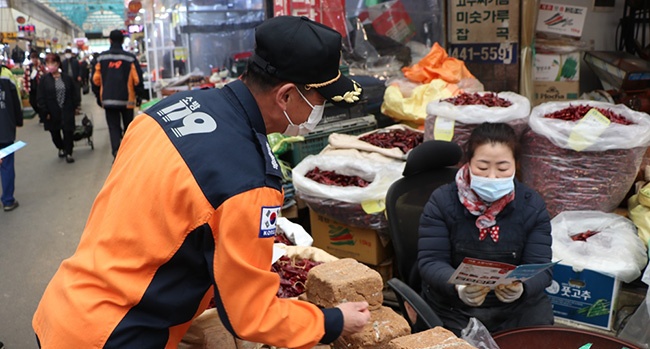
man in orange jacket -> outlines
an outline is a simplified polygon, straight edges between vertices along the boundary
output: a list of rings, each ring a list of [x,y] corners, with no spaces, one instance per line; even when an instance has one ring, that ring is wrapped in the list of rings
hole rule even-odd
[[[100,103],[105,110],[111,145],[112,155],[116,156],[123,136],[132,120],[133,120],[137,97],[142,93],[143,87],[142,69],[135,55],[123,49],[124,35],[120,30],[112,30],[109,35],[110,49],[101,53],[98,57],[93,76],[93,83],[100,87]]]
[[[255,54],[242,77],[220,89],[179,92],[164,99],[136,118],[129,128],[104,186],[96,198],[76,253],[62,263],[44,293],[32,322],[42,348],[53,349],[85,348],[176,348],[194,318],[205,310],[211,297],[226,329],[239,338],[280,347],[307,349],[319,343],[330,343],[340,336],[361,331],[370,319],[367,302],[350,302],[324,309],[303,301],[278,298],[279,276],[270,270],[277,217],[283,201],[280,167],[270,148],[266,135],[273,132],[295,135],[310,132],[321,119],[326,99],[340,106],[353,106],[359,99],[362,88],[339,72],[341,35],[332,29],[303,17],[282,16],[269,19],[256,28]]]

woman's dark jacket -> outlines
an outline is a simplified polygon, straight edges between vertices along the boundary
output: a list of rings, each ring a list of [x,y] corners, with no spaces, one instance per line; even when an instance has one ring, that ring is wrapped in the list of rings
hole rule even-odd
[[[55,129],[74,130],[75,126],[75,110],[80,104],[80,95],[74,87],[74,83],[70,77],[62,73],[59,78],[63,79],[65,87],[65,95],[63,108],[59,107],[56,96],[55,80],[51,73],[43,76],[39,82],[37,96],[38,100],[39,114],[44,122],[44,126],[46,130]],[[49,113],[51,119],[47,120],[46,118]]]
[[[493,291],[488,294],[484,303],[479,307],[469,307],[460,300],[453,284],[447,282],[464,257],[468,257],[503,262],[515,265],[549,263],[552,259],[550,218],[543,200],[539,194],[521,182],[515,180],[515,199],[506,206],[497,216],[496,220],[500,230],[498,243],[493,242],[489,235],[483,241],[479,240],[479,231],[475,224],[477,216],[472,215],[459,201],[457,184],[451,183],[434,190],[424,209],[420,222],[418,249],[418,265],[423,282],[423,295],[445,323],[458,323],[450,326],[464,328],[465,320],[472,316],[476,317],[491,331],[500,330],[524,325],[553,324],[553,316],[550,302],[544,291],[552,282],[552,271],[549,269],[524,282],[524,292],[520,299],[508,304],[499,301]]]

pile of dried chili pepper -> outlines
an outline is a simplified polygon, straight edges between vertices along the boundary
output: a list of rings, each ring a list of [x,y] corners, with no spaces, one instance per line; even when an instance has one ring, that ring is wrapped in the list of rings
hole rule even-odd
[[[313,180],[319,183],[327,185],[336,186],[353,186],[364,187],[368,186],[371,182],[365,180],[358,176],[351,176],[339,174],[334,171],[320,170],[317,166],[315,168],[309,171],[305,175],[305,177]]]
[[[587,105],[580,104],[578,105],[570,105],[569,107],[544,115],[545,119],[546,118],[558,119],[568,121],[577,121],[581,119],[594,107]],[[633,123],[621,115],[612,111],[608,109],[595,107],[602,115],[608,118],[611,122],[620,124],[625,125],[629,125],[633,124]]]
[[[587,231],[572,235],[569,237],[574,241],[587,241],[588,238],[599,233],[599,231],[597,231],[587,230]]]
[[[305,292],[305,284],[307,280],[307,276],[310,269],[322,263],[303,258],[290,258],[286,256],[283,256],[273,264],[271,270],[280,276],[280,287],[277,294],[278,298],[289,298],[298,296]]]
[[[286,235],[280,228],[276,228],[276,233],[274,237],[274,243],[282,243],[289,246],[294,245],[295,245]]]
[[[490,92],[485,94],[473,93],[462,93],[454,97],[441,100],[443,102],[447,102],[457,106],[462,105],[484,105],[490,107],[510,107],[513,103],[501,97],[494,93]]]
[[[388,148],[388,149],[397,147],[405,154],[412,149],[424,141],[424,137],[423,133],[406,129],[392,129],[387,131],[380,131],[371,133],[358,138],[360,140],[382,148]]]
[[[540,135],[529,129],[521,138],[522,152],[520,163],[522,181],[540,193],[546,203],[549,214],[553,217],[563,211],[592,210],[611,212],[618,207],[629,191],[638,173],[638,169],[647,148],[640,147],[628,149],[614,149],[593,152],[587,151],[580,152],[559,147],[552,143],[547,137]]]

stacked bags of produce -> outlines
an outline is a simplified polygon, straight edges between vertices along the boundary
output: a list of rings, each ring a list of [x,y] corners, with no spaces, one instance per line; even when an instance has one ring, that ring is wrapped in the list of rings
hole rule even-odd
[[[527,127],[528,119],[530,112],[530,103],[527,98],[512,92],[495,93],[491,92],[478,92],[474,93],[463,93],[455,97],[437,100],[428,104],[424,138],[425,140],[433,140],[452,141],[464,147],[471,133],[475,127],[484,122],[502,122],[510,124],[516,131],[517,135],[521,135]]]
[[[593,101],[575,101],[571,102],[552,102],[541,104],[532,110],[529,120],[530,129],[522,135],[521,179],[540,193],[545,201],[552,218],[563,211],[592,210],[611,212],[619,205],[630,189],[637,175],[644,154],[650,142],[650,117],[645,113],[634,111],[625,106]]]
[[[387,83],[387,87],[384,93],[384,98],[381,108],[382,113],[394,119],[410,123],[414,125],[423,125],[425,120],[427,103],[434,100],[453,96],[463,91],[483,91],[483,86],[467,69],[463,61],[448,56],[445,49],[435,43],[428,54],[418,62],[411,66],[402,68],[404,78],[393,79]]]

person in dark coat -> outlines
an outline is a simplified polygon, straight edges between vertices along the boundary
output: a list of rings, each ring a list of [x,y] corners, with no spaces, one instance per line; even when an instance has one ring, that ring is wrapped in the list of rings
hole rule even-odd
[[[60,57],[56,54],[51,53],[46,56],[45,62],[47,74],[43,76],[39,84],[38,91],[38,103],[40,112],[44,122],[45,129],[50,131],[52,138],[54,144],[58,150],[58,156],[62,158],[66,157],[66,162],[71,163],[75,161],[72,155],[74,143],[73,136],[75,125],[75,110],[80,104],[80,97],[77,89],[72,79],[67,75],[62,73],[60,69],[61,65]]]
[[[537,192],[514,178],[518,153],[518,140],[512,127],[504,123],[483,123],[475,128],[468,141],[466,148],[467,163],[458,170],[455,182],[444,185],[433,192],[423,211],[420,221],[418,248],[418,266],[423,282],[422,295],[441,319],[445,327],[458,335],[467,325],[471,317],[476,317],[491,333],[523,326],[552,325],[554,320],[551,303],[544,291],[552,282],[552,271],[548,269],[523,282],[518,281],[496,287],[472,285],[455,285],[447,282],[465,257],[508,263],[513,265],[550,263],[552,259],[550,218],[543,200]]]
[[[82,80],[81,71],[81,67],[79,61],[70,48],[67,48],[64,52],[64,58],[61,63],[61,67],[60,68],[63,74],[71,77],[73,82],[76,89],[80,89]]]
[[[33,51],[30,55],[30,59],[32,63],[26,66],[25,69],[23,79],[24,83],[23,83],[25,92],[28,93],[29,97],[30,104],[34,110],[37,114],[39,113],[38,106],[37,96],[38,84],[41,78],[45,73],[45,66],[41,62],[38,52]],[[40,113],[38,118],[40,119]],[[43,120],[40,120],[42,124]]]

